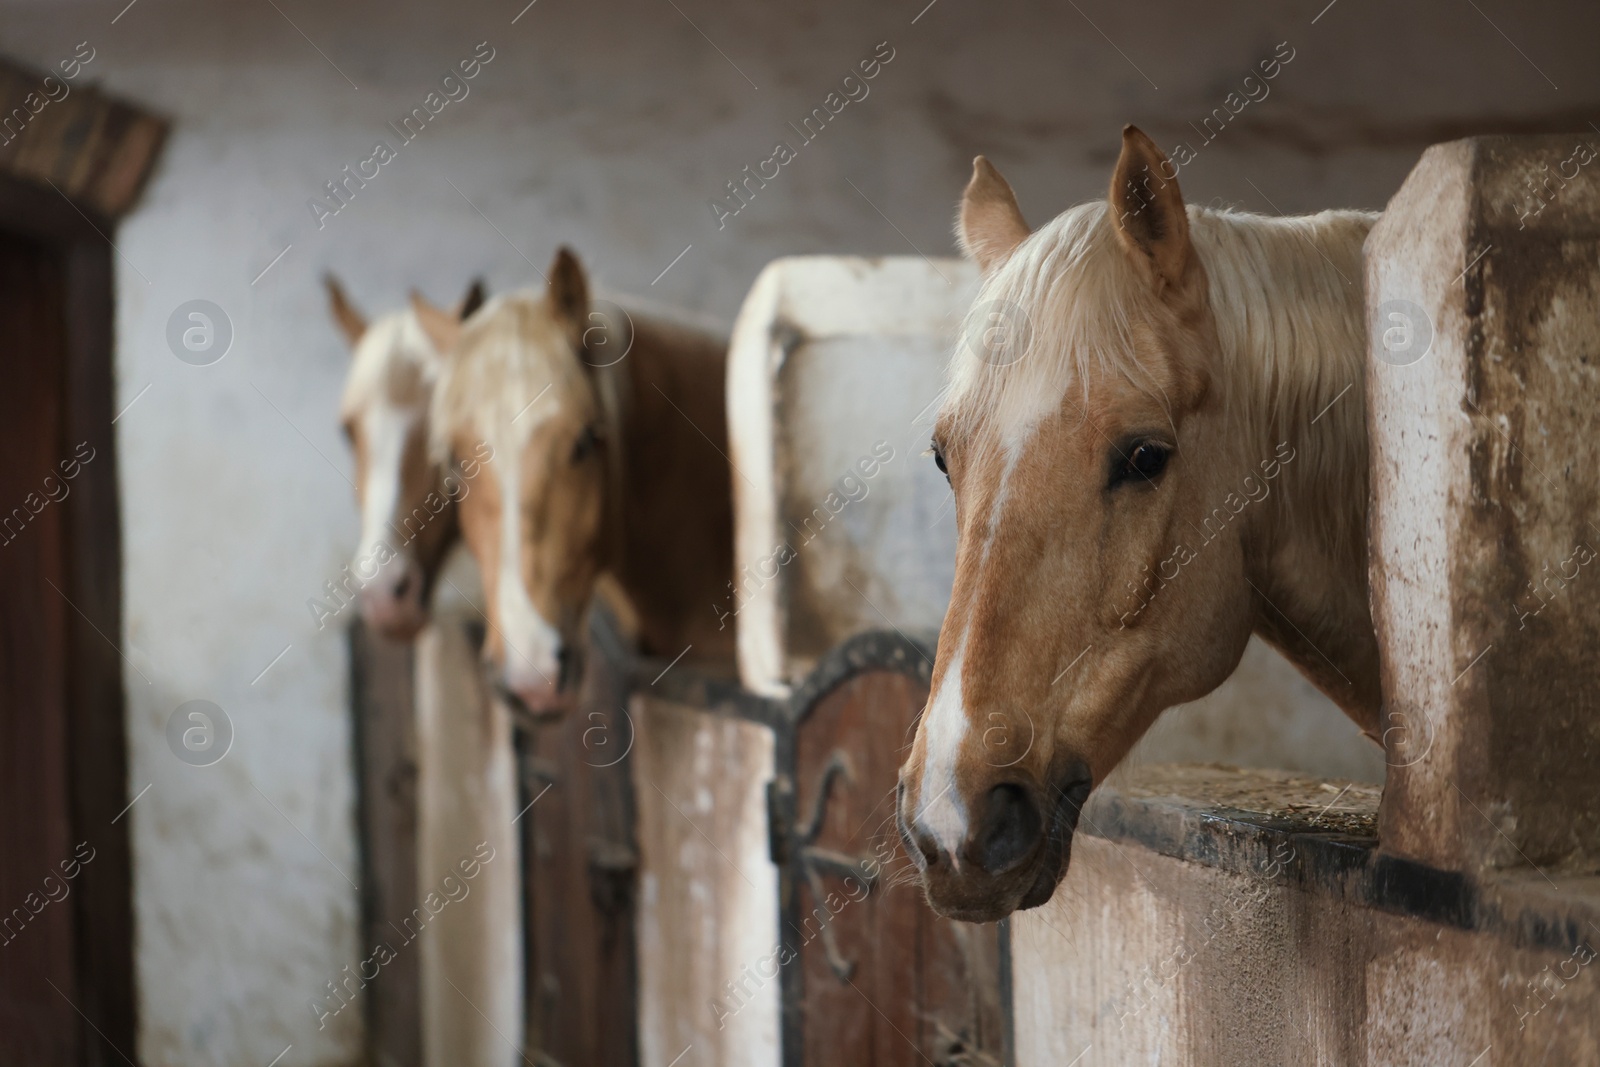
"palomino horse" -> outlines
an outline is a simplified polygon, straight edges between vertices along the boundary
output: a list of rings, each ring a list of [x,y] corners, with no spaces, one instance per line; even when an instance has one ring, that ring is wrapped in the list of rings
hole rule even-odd
[[[561,710],[563,686],[574,679],[584,615],[602,573],[615,579],[646,651],[673,656],[694,648],[696,656],[731,656],[731,631],[719,631],[713,606],[732,575],[732,510],[724,402],[725,342],[678,325],[593,307],[583,269],[571,251],[560,249],[549,270],[546,291],[509,294],[493,300],[464,327],[443,314],[422,317],[441,350],[450,353],[431,410],[436,459],[458,458],[477,441],[487,441],[492,452],[461,505],[462,531],[484,577],[490,624],[484,651],[498,689],[538,716]]]
[[[411,639],[423,625],[435,576],[458,533],[455,501],[462,489],[427,456],[427,412],[441,356],[420,324],[419,315],[444,314],[413,292],[410,307],[383,316],[371,323],[351,304],[337,280],[330,275],[326,279],[332,315],[353,348],[353,359],[341,402],[341,423],[355,453],[357,493],[362,525],[360,543],[348,572],[357,586],[364,621],[392,637]],[[459,321],[484,303],[482,283],[475,281],[453,314]]]
[[[958,533],[956,573],[927,705],[901,776],[899,825],[933,907],[950,917],[987,922],[1048,900],[1064,875],[1081,806],[1165,708],[1206,695],[1233,672],[1253,631],[1277,648],[1374,739],[1379,734],[1378,650],[1366,594],[1366,457],[1361,246],[1377,216],[1346,211],[1284,219],[1185,207],[1170,162],[1140,130],[1127,127],[1108,202],[1081,204],[1030,234],[1007,182],[980,156],[960,207],[959,240],[985,274],[936,424],[932,451],[955,493]]]

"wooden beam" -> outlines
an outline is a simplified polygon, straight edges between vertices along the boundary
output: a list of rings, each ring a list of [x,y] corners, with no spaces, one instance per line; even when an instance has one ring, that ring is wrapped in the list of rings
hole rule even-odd
[[[117,218],[134,206],[168,133],[168,122],[95,88],[0,58],[0,173],[56,190],[92,214],[107,218]]]

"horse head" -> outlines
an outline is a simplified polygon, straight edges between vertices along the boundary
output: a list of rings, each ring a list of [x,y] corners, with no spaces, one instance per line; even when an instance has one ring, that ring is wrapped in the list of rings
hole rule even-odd
[[[934,432],[933,451],[955,494],[958,545],[955,578],[925,712],[901,775],[899,814],[903,838],[933,906],[950,917],[989,921],[1048,900],[1067,869],[1071,843],[1087,794],[1113,770],[1164,709],[1206,695],[1233,672],[1254,629],[1271,640],[1289,629],[1264,623],[1269,598],[1343,665],[1318,678],[1311,653],[1296,662],[1354,716],[1376,702],[1375,646],[1365,604],[1364,549],[1336,541],[1364,540],[1364,442],[1346,463],[1308,437],[1363,439],[1358,376],[1352,405],[1318,427],[1306,407],[1339,388],[1332,367],[1358,375],[1362,346],[1358,248],[1370,219],[1334,219],[1296,234],[1287,221],[1186,209],[1170,162],[1141,131],[1128,127],[1106,201],[1079,205],[1031,233],[1005,180],[980,157],[960,208],[959,239],[985,276],[964,328]],[[1332,505],[1285,505],[1291,482],[1312,493],[1301,468],[1317,468]],[[1311,237],[1331,242],[1358,281],[1351,296]],[[1327,530],[1285,534],[1292,510],[1302,528],[1323,522]],[[1339,689],[1358,670],[1361,693]],[[1279,365],[1288,344],[1300,369]]]
[[[440,320],[439,347],[452,353],[433,406],[436,455],[457,458],[487,442],[487,455],[460,507],[463,536],[483,572],[489,623],[484,655],[495,689],[539,716],[560,712],[575,675],[581,624],[598,577],[608,560],[608,456],[612,447],[595,367],[585,357],[585,333],[590,314],[588,284],[578,259],[563,247],[553,260],[544,292],[513,293],[495,300],[463,328]]]
[[[369,322],[350,302],[338,281],[330,275],[326,280],[332,315],[353,349],[353,359],[341,402],[341,424],[354,452],[362,535],[349,571],[360,584],[359,602],[364,621],[390,636],[409,639],[425,624],[434,579],[457,533],[454,498],[446,472],[430,459],[427,448],[429,404],[442,357],[421,322],[428,314],[460,320],[483,303],[482,283],[475,282],[454,312],[444,312],[414,293],[409,307]]]

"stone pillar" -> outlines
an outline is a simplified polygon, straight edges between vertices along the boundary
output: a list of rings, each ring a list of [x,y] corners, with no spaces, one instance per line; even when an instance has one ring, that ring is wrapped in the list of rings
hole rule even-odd
[[[1371,334],[1367,396],[1372,463],[1371,578],[1374,615],[1382,651],[1388,776],[1379,827],[1384,851],[1444,869],[1471,872],[1534,865],[1547,873],[1600,868],[1600,506],[1600,134],[1472,139],[1433,147],[1425,153],[1366,242],[1367,307]]]

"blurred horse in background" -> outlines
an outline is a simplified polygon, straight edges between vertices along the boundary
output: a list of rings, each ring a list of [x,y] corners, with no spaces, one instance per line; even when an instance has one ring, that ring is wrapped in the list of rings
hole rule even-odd
[[[498,691],[536,716],[558,713],[578,676],[583,620],[598,582],[618,591],[624,615],[647,653],[731,659],[733,629],[723,629],[712,606],[724,595],[733,571],[731,484],[724,395],[726,341],[698,330],[591,301],[587,277],[576,256],[563,247],[549,268],[545,289],[498,296],[465,324],[444,313],[420,317],[438,349],[449,354],[432,405],[431,429],[437,465],[488,452],[460,505],[463,535],[482,572],[490,626],[483,652]]]
[[[447,472],[428,456],[428,408],[440,368],[440,353],[422,327],[419,315],[448,315],[459,321],[475,312],[485,301],[482,281],[475,281],[455,309],[444,313],[413,291],[409,306],[369,322],[349,300],[339,282],[331,274],[325,279],[332,315],[354,352],[340,407],[340,420],[356,458],[356,487],[362,527],[360,541],[348,571],[359,588],[360,609],[365,622],[389,636],[410,640],[426,621],[434,580],[459,531],[455,502],[461,491],[446,483]]]

